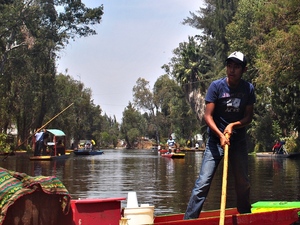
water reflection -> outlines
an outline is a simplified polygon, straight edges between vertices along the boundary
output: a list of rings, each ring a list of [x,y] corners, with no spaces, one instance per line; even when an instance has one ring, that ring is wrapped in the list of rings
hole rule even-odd
[[[96,156],[71,156],[67,159],[54,161],[30,161],[28,155],[18,156],[13,156],[1,161],[0,166],[12,170],[26,173],[32,176],[42,175],[47,176],[57,176],[65,185],[74,199],[81,198],[86,198],[127,197],[128,191],[136,191],[139,203],[147,203],[155,205],[155,215],[170,213],[175,213],[184,212],[192,189],[200,168],[202,159],[202,152],[191,153],[187,153],[185,158],[181,159],[171,159],[162,157],[154,150],[104,150],[105,154]],[[251,202],[255,202],[261,200],[275,200],[300,201],[300,196],[299,192],[300,186],[300,170],[299,159],[273,158],[257,158],[253,156],[249,156],[249,175],[251,183]],[[215,176],[207,199],[204,205],[204,210],[216,209],[220,208],[222,173],[223,164],[220,164]],[[233,182],[229,166],[227,198],[227,207],[235,207],[235,196]],[[127,205],[125,200],[123,206]]]
[[[252,191],[253,199],[258,200],[266,200],[283,199],[287,201],[293,201],[298,200],[299,202],[300,196],[299,191],[300,187],[299,180],[300,176],[300,172],[299,159],[273,158],[275,159],[261,158],[256,158],[255,163],[250,164],[254,166],[251,175]]]

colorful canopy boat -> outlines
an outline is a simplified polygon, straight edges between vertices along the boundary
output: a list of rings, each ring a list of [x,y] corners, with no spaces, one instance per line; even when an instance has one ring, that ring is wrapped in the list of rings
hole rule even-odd
[[[47,131],[49,134],[49,140],[52,140],[49,142],[47,142],[47,155],[36,156],[32,156],[31,155],[30,160],[48,160],[46,161],[57,159],[67,158],[69,155],[70,154],[66,154],[66,146],[65,148],[66,141],[66,137],[65,133],[61,130],[57,129],[47,129]],[[33,140],[33,149],[35,149],[35,140]]]

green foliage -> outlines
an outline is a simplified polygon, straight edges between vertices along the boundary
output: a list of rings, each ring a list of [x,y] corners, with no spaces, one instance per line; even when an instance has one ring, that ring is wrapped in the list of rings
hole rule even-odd
[[[128,130],[127,135],[128,140],[132,147],[133,145],[134,147],[134,142],[137,141],[138,137],[142,136],[141,135],[140,131],[136,128],[132,128]]]
[[[104,142],[105,146],[113,145],[114,139],[118,134],[118,125],[115,120],[105,115],[101,115],[102,111],[100,107],[94,104],[92,100],[92,93],[90,89],[84,87],[83,83],[77,81],[72,79],[71,76],[61,74],[57,76],[56,75],[55,86],[53,90],[55,102],[55,104],[52,104],[46,116],[47,119],[52,117],[58,113],[68,105],[74,103],[68,110],[54,120],[48,127],[53,127],[61,129],[67,134],[68,138],[73,138],[75,142],[81,139],[94,139],[99,147],[102,142],[101,132],[107,131],[110,135],[110,141],[105,140]]]
[[[260,31],[264,32],[263,42],[258,49],[257,60],[257,66],[259,69],[260,73],[256,80],[258,89],[262,89],[267,86],[271,91],[271,95],[268,95],[274,114],[273,118],[279,121],[282,132],[282,136],[288,136],[295,130],[299,131],[300,121],[300,101],[298,97],[300,93],[299,76],[299,40],[300,28],[299,24],[300,20],[298,10],[299,12],[299,4],[295,1],[291,1],[279,0],[281,1],[271,2],[261,9],[261,14],[259,19],[265,21],[260,26]]]
[[[251,67],[252,61],[255,57],[257,53],[257,48],[260,43],[258,37],[255,37],[259,34],[259,30],[257,24],[260,21],[257,21],[258,16],[260,15],[261,9],[264,5],[265,1],[263,0],[239,0],[237,10],[233,18],[233,20],[226,28],[226,37],[228,41],[231,51],[240,51],[246,54],[248,59],[251,71],[255,69]]]
[[[101,146],[109,146],[112,141],[110,134],[108,132],[104,131],[105,132],[101,132]]]
[[[121,132],[124,137],[127,144],[128,148],[133,148],[135,140],[137,140],[137,137],[142,136],[146,136],[146,130],[147,124],[146,120],[136,108],[130,103],[129,103],[123,113],[123,120],[121,126]]]
[[[155,139],[158,143],[161,138],[168,137],[171,133],[175,132],[177,136],[182,137],[188,139],[195,130],[199,129],[199,123],[196,115],[191,109],[188,103],[185,98],[183,91],[178,85],[174,79],[170,79],[168,75],[162,75],[154,84],[153,92],[150,91],[149,88],[145,89],[143,85],[135,85],[135,93],[137,93],[137,90],[145,90],[139,92],[141,99],[136,97],[135,102],[146,102],[142,99],[147,99],[147,102],[151,102],[151,105],[155,106],[155,113],[148,109],[149,114],[145,113],[143,116],[146,121],[146,131],[147,137]],[[148,81],[143,80],[144,84],[148,84]],[[140,77],[137,83],[140,83],[141,79]],[[143,109],[145,110],[148,108],[144,107]],[[138,97],[137,95],[134,96]]]
[[[255,117],[255,121],[253,122],[251,127],[249,131],[250,134],[254,137],[255,141],[255,145],[257,150],[262,151],[270,151],[274,142],[274,139],[272,130],[272,120],[270,116],[269,115],[265,115],[261,117]]]
[[[300,32],[299,1],[293,0],[266,1],[260,0],[236,0],[232,1],[206,0],[206,7],[184,19],[183,23],[199,29],[199,36],[189,37],[188,42],[179,43],[170,62],[162,66],[166,73],[157,80],[152,91],[148,81],[140,78],[134,88],[134,104],[130,104],[124,109],[120,133],[118,124],[115,119],[102,114],[101,108],[93,103],[91,90],[87,88],[80,82],[74,80],[68,75],[56,75],[55,66],[58,51],[64,48],[70,39],[97,34],[91,27],[100,23],[103,15],[103,6],[88,8],[80,1],[35,1],[33,5],[21,0],[6,1],[0,5],[0,82],[0,128],[6,132],[12,124],[16,124],[19,132],[17,139],[23,142],[35,131],[72,102],[74,106],[61,116],[54,120],[49,126],[62,129],[75,140],[80,139],[93,138],[99,143],[116,146],[118,137],[124,137],[129,146],[133,146],[137,135],[153,137],[158,141],[175,132],[179,140],[189,139],[195,132],[205,128],[202,119],[205,104],[204,97],[207,87],[211,81],[224,75],[224,61],[229,51],[239,50],[245,53],[249,62],[249,69],[244,78],[255,83],[257,98],[254,120],[249,131],[254,143],[256,151],[268,151],[275,140],[281,137],[287,137],[288,150],[299,148],[298,138],[293,136],[299,132],[300,124],[300,79],[299,52]]]
[[[133,88],[133,100],[134,104],[137,108],[149,111],[150,115],[154,115],[154,109],[155,107],[153,99],[153,94],[150,90],[149,81],[147,81],[143,78],[138,78],[138,79],[135,86]]]
[[[192,26],[201,30],[204,35],[205,39],[211,39],[214,41],[208,41],[209,45],[205,47],[210,48],[211,52],[210,56],[215,55],[217,62],[219,61],[223,62],[227,55],[228,49],[228,45],[226,37],[225,38],[226,26],[231,22],[236,10],[238,0],[225,1],[221,0],[205,0],[206,4],[204,8],[200,8],[196,13],[190,13],[190,17],[184,20],[184,24],[188,24]]]
[[[183,87],[183,91],[188,89],[188,83],[195,86],[204,92],[208,86],[211,80],[211,72],[214,67],[214,61],[211,56],[209,56],[203,47],[203,42],[202,44],[193,37],[189,37],[189,42],[180,43],[178,48],[173,51],[174,55],[171,59],[171,61],[168,65],[164,65],[163,67],[167,73],[174,77],[179,84]]]
[[[7,134],[1,133],[0,134],[0,152],[3,153],[9,153],[11,150],[10,145],[7,140],[8,136]]]
[[[292,152],[300,152],[300,142],[299,138],[295,138],[294,136],[290,136],[292,137],[285,138],[285,147],[287,151],[287,152],[291,153]]]
[[[255,83],[257,96],[257,100],[254,125],[252,128],[252,137],[257,146],[263,146],[262,149],[268,149],[270,144],[268,140],[262,143],[261,137],[263,137],[262,131],[269,131],[270,129],[265,125],[266,123],[262,118],[269,116],[267,119],[273,122],[268,124],[272,127],[271,137],[275,138],[291,136],[294,131],[299,131],[300,118],[299,97],[300,88],[299,81],[299,36],[300,32],[299,25],[299,1],[294,1],[282,0],[276,1],[250,0],[240,0],[238,6],[237,11],[233,19],[232,23],[227,26],[226,31],[226,35],[231,49],[238,49],[244,52],[248,57],[250,69],[247,78]]]
[[[190,13],[190,17],[186,18],[183,22],[201,30],[201,34],[194,37],[189,37],[188,42],[179,43],[179,47],[173,51],[174,55],[168,64],[163,65],[163,68],[170,77],[173,77],[180,86],[181,90],[174,93],[177,98],[173,97],[170,98],[167,105],[165,104],[163,109],[168,109],[163,111],[169,118],[171,127],[170,131],[174,132],[180,137],[186,140],[191,138],[195,131],[200,131],[203,124],[203,118],[205,102],[204,97],[207,89],[212,80],[219,78],[224,75],[223,70],[224,66],[224,62],[227,56],[228,48],[228,44],[225,35],[226,26],[231,22],[237,6],[237,1],[206,0],[206,8],[201,8],[195,13]],[[157,101],[160,99],[154,99]]]
[[[180,145],[181,148],[185,146],[186,146],[186,139],[182,138],[180,138],[176,140],[176,143],[179,148]]]
[[[29,4],[25,1],[18,0],[14,1],[9,1],[5,4],[1,4],[0,11],[0,59],[0,71],[4,76],[0,77],[1,89],[0,94],[1,98],[0,117],[0,125],[3,130],[7,130],[8,126],[12,124],[17,124],[19,140],[24,141],[34,129],[41,126],[45,122],[47,114],[53,105],[53,99],[57,100],[53,91],[55,82],[55,69],[56,51],[65,46],[70,38],[85,36],[95,34],[95,31],[89,26],[99,23],[103,13],[102,6],[92,9],[86,7],[79,1],[38,1],[33,4]]]
[[[280,140],[281,134],[282,136],[282,131],[280,127],[279,121],[275,120],[273,120],[272,123],[272,132],[274,140]]]

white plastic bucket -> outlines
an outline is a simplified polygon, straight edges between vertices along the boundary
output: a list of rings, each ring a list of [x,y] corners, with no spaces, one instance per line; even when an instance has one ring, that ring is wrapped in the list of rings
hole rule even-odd
[[[135,225],[148,224],[152,224],[154,219],[154,206],[141,206],[143,207],[131,208],[125,208],[124,211],[124,217],[128,219],[127,223],[129,224],[127,225]]]
[[[128,192],[127,203],[127,208],[137,208],[138,206],[137,196],[136,192]]]

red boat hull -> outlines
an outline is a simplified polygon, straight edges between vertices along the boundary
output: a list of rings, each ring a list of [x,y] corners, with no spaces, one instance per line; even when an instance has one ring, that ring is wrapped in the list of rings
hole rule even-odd
[[[162,149],[158,151],[161,153],[159,154],[163,154],[168,152],[170,151],[166,149]],[[176,153],[178,153],[182,151],[180,149],[176,149],[175,152]]]
[[[103,224],[118,225],[121,219],[121,202],[127,198],[108,198],[106,199],[93,199],[71,200],[71,209],[66,218],[61,218],[62,224],[65,225],[80,225],[84,224],[93,225]],[[224,225],[283,225],[300,224],[298,212],[300,212],[300,208],[276,209],[270,211],[258,212],[246,214],[239,214],[235,208],[230,209],[226,209]],[[202,212],[198,219],[187,220],[183,220],[183,214],[179,214],[156,216],[151,224],[156,225],[165,225],[169,224],[176,225],[219,225],[220,215],[220,210],[214,210],[212,211]]]
[[[93,225],[103,224],[118,225],[121,219],[121,202],[127,198],[108,198],[106,199],[95,199],[71,200],[71,211],[67,216],[67,218],[61,218],[62,225],[80,225],[84,224]],[[230,209],[226,209],[224,225],[285,225],[300,224],[298,213],[300,212],[300,208],[276,209],[272,211],[251,213],[247,214],[239,214],[235,208]],[[165,225],[169,224],[176,225],[219,225],[220,215],[220,210],[214,210],[212,211],[202,212],[198,219],[187,220],[183,220],[183,214],[177,214],[160,216],[156,216],[151,224],[156,225]]]
[[[300,209],[287,209],[275,211],[264,212],[245,214],[238,214],[237,209],[226,209],[225,224],[226,225],[283,225],[287,224],[288,225],[298,221],[298,213]],[[175,225],[200,225],[198,224],[205,225],[219,225],[220,215],[220,210],[215,210],[217,211],[202,212],[198,219],[187,220],[183,220],[183,214],[179,214],[167,216],[159,216],[154,219],[154,225],[174,224]]]
[[[63,225],[82,225],[86,224],[90,225],[105,224],[118,225],[121,218],[121,201],[126,200],[126,198],[105,198],[103,199],[89,199],[75,200],[71,200],[71,211],[69,217],[72,217],[72,221],[64,222]]]

